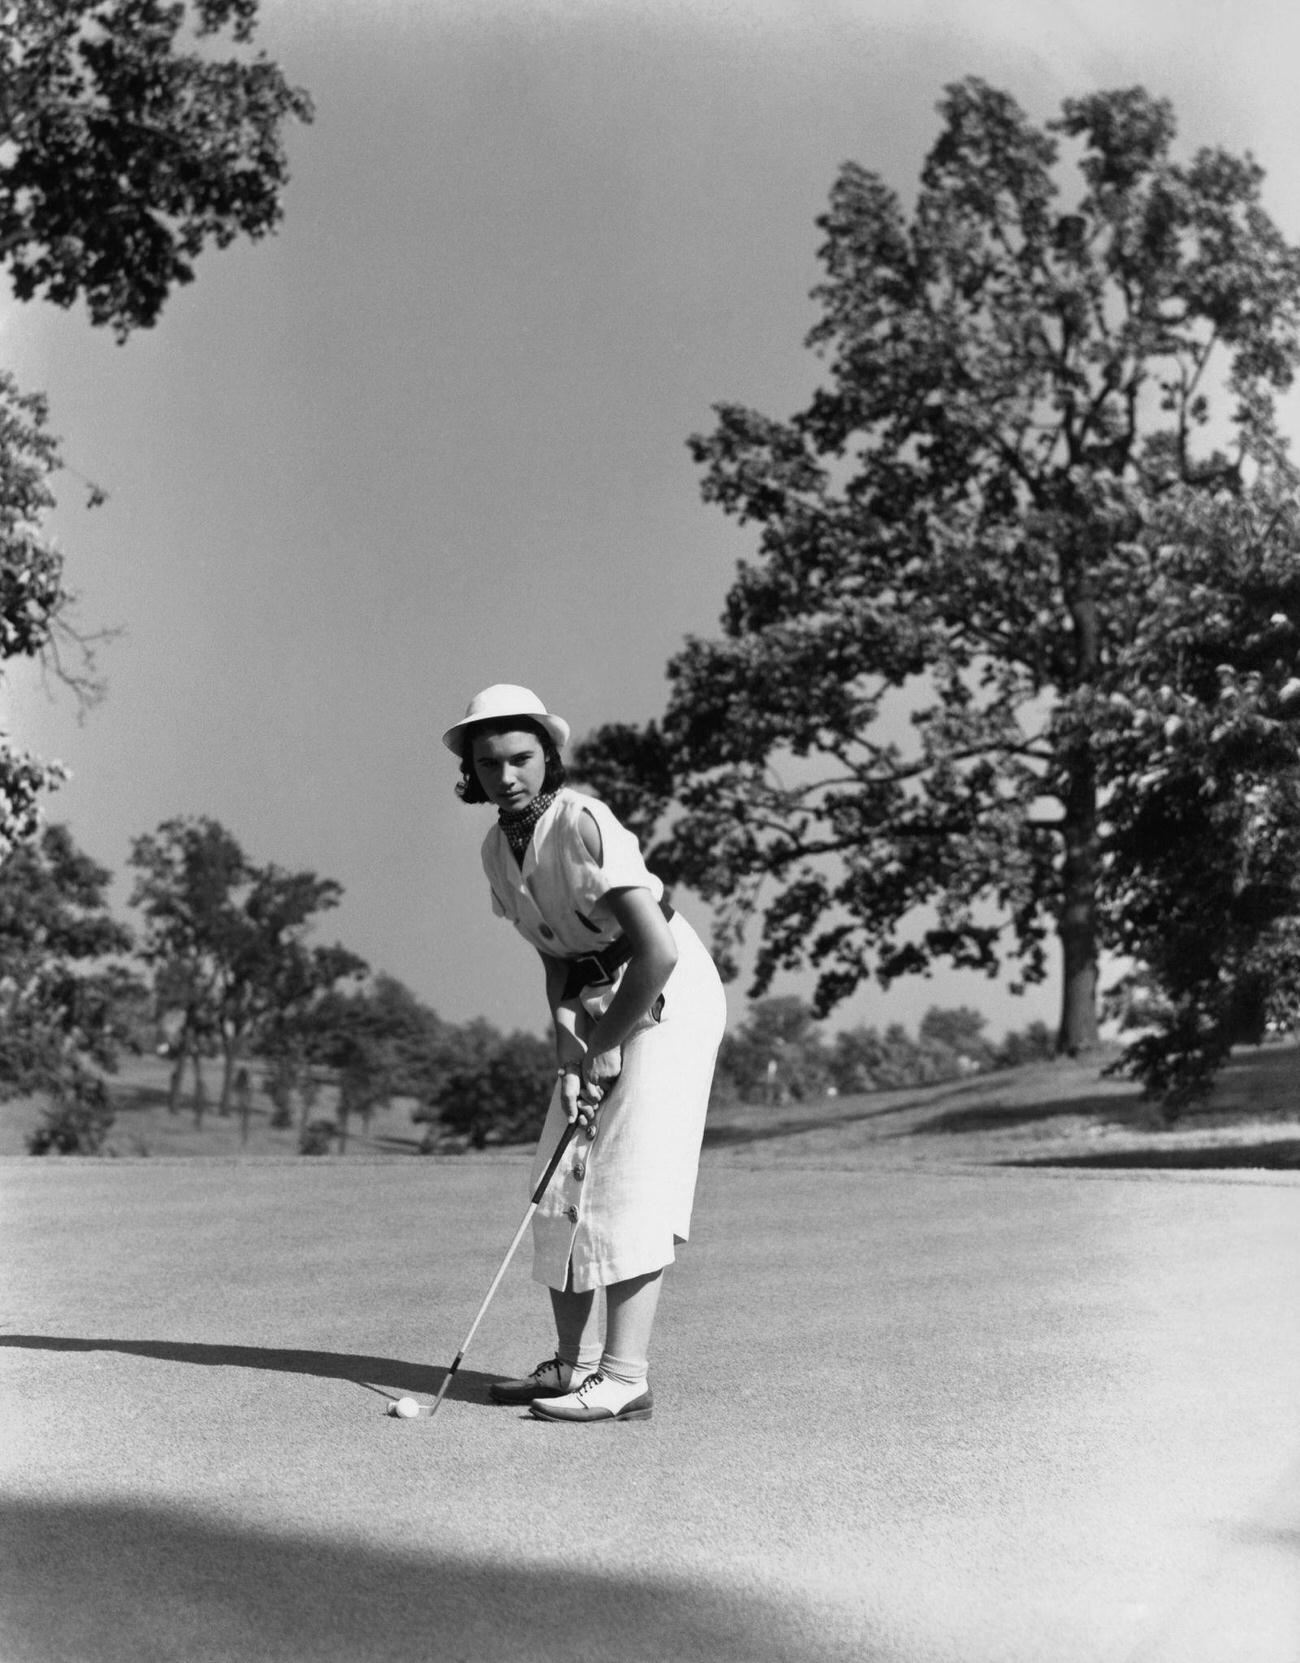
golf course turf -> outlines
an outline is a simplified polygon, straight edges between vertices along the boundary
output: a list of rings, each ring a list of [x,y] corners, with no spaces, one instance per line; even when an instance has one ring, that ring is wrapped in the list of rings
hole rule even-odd
[[[626,1427],[549,1426],[487,1400],[490,1379],[531,1366],[549,1347],[545,1300],[520,1253],[436,1419],[394,1420],[383,1413],[393,1397],[433,1397],[527,1199],[527,1160],[4,1161],[0,1166],[7,1314],[0,1346],[6,1432],[0,1554],[0,1657],[7,1663],[136,1663],[140,1659],[511,1662],[593,1656],[629,1663],[706,1659],[864,1663],[1293,1662],[1300,1633],[1300,1316],[1300,1183],[1287,1172],[1165,1174],[906,1166],[847,1149],[837,1168],[822,1145],[778,1159],[768,1145],[724,1145],[704,1157],[694,1235],[669,1278],[653,1357],[654,1419]]]

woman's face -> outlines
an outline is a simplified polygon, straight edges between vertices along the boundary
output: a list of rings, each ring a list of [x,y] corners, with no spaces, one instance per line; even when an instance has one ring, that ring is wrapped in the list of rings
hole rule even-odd
[[[472,741],[471,759],[475,773],[488,799],[500,809],[517,812],[527,807],[541,792],[546,771],[546,758],[541,742],[533,733],[523,730],[480,736]]]

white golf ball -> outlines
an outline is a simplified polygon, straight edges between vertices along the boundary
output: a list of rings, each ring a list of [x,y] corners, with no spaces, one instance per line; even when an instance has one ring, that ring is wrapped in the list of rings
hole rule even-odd
[[[409,1397],[402,1397],[390,1405],[390,1414],[400,1418],[413,1418],[419,1415],[419,1405],[416,1400]]]

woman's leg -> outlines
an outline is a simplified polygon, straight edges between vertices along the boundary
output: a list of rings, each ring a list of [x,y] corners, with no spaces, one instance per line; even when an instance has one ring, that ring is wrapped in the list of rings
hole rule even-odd
[[[647,1380],[649,1343],[662,1284],[662,1269],[606,1287],[606,1340],[598,1372],[564,1396],[532,1402],[531,1413],[538,1418],[566,1421],[585,1421],[614,1418],[643,1419],[652,1413],[652,1399]],[[576,1317],[577,1306],[566,1304],[584,1297],[568,1293],[555,1296],[558,1326],[560,1309]]]
[[[578,1293],[568,1289],[562,1292],[554,1288],[550,1290],[557,1335],[557,1355],[577,1373],[584,1375],[595,1370],[601,1360],[602,1350],[596,1289]]]
[[[606,1336],[600,1367],[602,1374],[642,1390],[647,1377],[649,1346],[663,1281],[663,1268],[613,1285],[606,1289],[607,1305]]]

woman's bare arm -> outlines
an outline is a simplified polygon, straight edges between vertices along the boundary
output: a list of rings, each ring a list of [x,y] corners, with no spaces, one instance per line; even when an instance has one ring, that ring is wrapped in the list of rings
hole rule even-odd
[[[640,888],[610,891],[604,902],[620,926],[632,950],[624,971],[618,991],[587,1037],[588,1056],[593,1064],[599,1055],[617,1049],[649,1011],[666,984],[677,961],[677,946],[661,909],[648,890]],[[590,1064],[583,1072],[590,1077]]]

